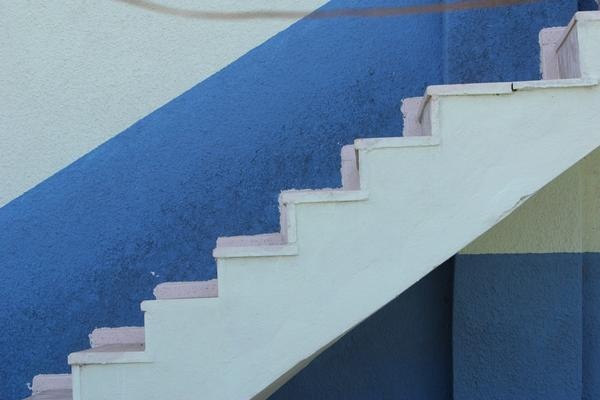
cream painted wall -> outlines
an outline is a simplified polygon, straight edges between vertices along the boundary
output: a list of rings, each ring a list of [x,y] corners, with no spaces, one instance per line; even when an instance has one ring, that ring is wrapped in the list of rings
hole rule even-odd
[[[0,206],[4,205],[149,113],[216,72],[294,22],[288,19],[241,21],[210,21],[189,19],[151,12],[112,0],[11,1],[2,0],[0,18],[0,85],[2,92],[0,99]],[[222,11],[267,9],[274,10],[313,10],[327,1],[321,0],[211,0],[156,0],[163,5],[197,10],[206,9]]]

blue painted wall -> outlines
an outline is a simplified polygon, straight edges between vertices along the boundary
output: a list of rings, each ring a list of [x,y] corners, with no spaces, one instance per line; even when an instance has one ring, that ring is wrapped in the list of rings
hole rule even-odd
[[[150,297],[153,286],[162,281],[208,279],[215,276],[214,262],[210,254],[217,236],[271,231],[277,228],[276,194],[282,189],[339,185],[339,148],[355,138],[398,135],[403,127],[399,107],[401,98],[421,94],[426,85],[445,82],[537,78],[537,30],[544,25],[565,24],[575,9],[575,1],[550,0],[541,3],[508,9],[375,19],[303,20],[155,112],[0,210],[0,292],[8,301],[0,312],[0,398],[18,399],[28,393],[25,385],[35,373],[67,371],[66,353],[86,347],[87,334],[95,327],[142,324],[139,302]],[[315,386],[333,398],[385,398],[385,394],[429,393],[427,399],[449,399],[450,331],[422,332],[430,327],[447,327],[452,320],[447,304],[426,288],[438,288],[447,293],[450,267],[446,267],[409,291],[319,358],[274,398],[319,398]],[[431,3],[424,0],[333,0],[327,7],[390,6]],[[418,343],[421,353],[399,348],[397,352],[383,351],[402,343]],[[324,369],[339,369],[343,360],[345,374],[327,380]],[[413,322],[418,329],[399,328],[398,321]],[[398,378],[404,370],[413,373],[410,380]],[[373,368],[365,376],[364,363],[368,358]],[[386,385],[385,376],[400,379]],[[385,387],[369,387],[370,379]],[[498,35],[507,41],[497,48]],[[417,318],[418,309],[430,310]],[[435,389],[426,388],[436,381]]]
[[[454,393],[456,399],[542,399],[546,400],[579,399],[590,400],[600,398],[600,284],[600,254],[596,253],[531,254],[461,255],[455,257],[453,321]]]
[[[583,255],[583,306],[582,310],[583,316],[583,352],[582,356],[583,372],[583,400],[591,400],[600,398],[600,286],[600,254],[594,253],[587,253]]]
[[[491,255],[456,255],[453,331],[454,383],[455,399],[497,399],[561,400],[582,398],[583,317],[582,312],[582,254],[495,254]]]

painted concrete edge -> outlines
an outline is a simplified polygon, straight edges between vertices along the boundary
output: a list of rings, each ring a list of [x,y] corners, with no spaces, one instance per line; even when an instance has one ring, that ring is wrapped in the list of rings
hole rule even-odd
[[[54,390],[46,391],[34,394],[31,396],[23,400],[73,400],[73,391],[70,389],[61,389],[59,390]]]
[[[281,245],[285,244],[282,236],[280,232],[272,233],[250,235],[218,237],[216,247],[238,247],[249,246],[272,245]]]
[[[422,106],[424,102],[424,98],[422,96],[418,97],[406,98],[402,100],[401,111],[403,115],[403,131],[402,136],[406,137],[423,136],[424,134],[420,121]]]
[[[72,378],[70,374],[42,374],[34,376],[32,383],[32,387],[31,389],[33,394],[46,391],[55,390],[67,389],[71,389],[72,385]]]
[[[209,298],[218,297],[218,279],[213,279],[208,281],[173,282],[167,282],[157,285],[154,290],[154,295],[157,300],[182,299],[189,298]]]
[[[145,346],[140,344],[127,344],[125,345],[108,345],[69,354],[68,359],[68,364],[72,365],[114,364],[145,363],[150,363],[153,361],[151,356],[145,350]]]
[[[541,80],[533,81],[521,81],[513,83],[513,91],[521,91],[534,90],[547,89],[578,88],[593,87],[599,85],[600,81],[595,78],[574,78],[570,79]]]
[[[355,142],[355,147],[359,150],[368,151],[377,149],[392,148],[431,147],[440,145],[441,141],[439,137],[433,136],[409,136],[407,137],[391,137],[383,138],[357,139]]]
[[[96,328],[89,336],[89,340],[91,348],[95,348],[108,345],[119,344],[143,344],[145,341],[145,334],[144,327],[119,327],[115,328]]]
[[[298,248],[296,244],[287,244],[283,245],[271,245],[255,246],[233,247],[218,247],[213,250],[213,257],[217,259],[222,258],[233,258],[256,257],[271,257],[294,256],[298,255]]]
[[[282,192],[279,196],[279,203],[284,205],[291,203],[299,204],[308,203],[348,202],[357,201],[363,201],[368,199],[369,195],[367,191],[357,190],[327,189],[305,190],[290,189]]]

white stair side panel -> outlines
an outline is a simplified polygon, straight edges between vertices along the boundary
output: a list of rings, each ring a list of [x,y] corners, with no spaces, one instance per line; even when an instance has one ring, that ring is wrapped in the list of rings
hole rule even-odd
[[[154,296],[158,299],[168,300],[169,299],[200,298],[209,298],[218,296],[218,280],[216,279],[206,281],[178,282],[168,282],[157,285],[154,290]]]
[[[300,203],[296,205],[299,255],[295,257],[247,258],[218,260],[222,297],[215,299],[160,301],[143,303],[147,314],[146,329],[152,332],[157,368],[178,373],[166,379],[211,382],[202,389],[207,398],[220,399],[264,397],[266,388],[329,344],[401,293],[446,259],[491,227],[538,190],[600,144],[600,114],[594,113],[579,117],[579,103],[600,104],[600,89],[581,86],[568,88],[552,86],[513,92],[507,96],[450,94],[446,88],[439,107],[441,146],[405,148],[385,145],[385,140],[361,156],[361,174],[367,174],[369,197],[365,202]],[[135,388],[150,393],[169,393],[172,400],[184,399],[186,394],[174,385],[166,388],[164,381],[151,388]],[[465,119],[465,115],[479,115],[478,119]],[[420,165],[419,171],[409,169],[410,165]],[[573,125],[574,115],[581,119]]]

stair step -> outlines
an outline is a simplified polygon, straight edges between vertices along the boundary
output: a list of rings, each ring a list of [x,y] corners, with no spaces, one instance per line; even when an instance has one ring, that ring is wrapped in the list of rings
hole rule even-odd
[[[344,145],[341,150],[341,168],[342,186],[343,190],[359,190],[360,188],[359,168],[358,163],[356,150],[353,145]]]
[[[95,348],[108,345],[121,344],[135,344],[140,345],[144,343],[144,327],[119,327],[117,328],[97,328],[89,335],[89,339],[91,348]]]
[[[368,192],[360,190],[327,189],[313,190],[291,190],[283,191],[279,197],[282,230],[287,234],[281,233],[281,240],[274,234],[220,238],[217,241],[217,246],[212,253],[215,258],[258,257],[293,256],[298,252],[295,242],[295,204],[362,201],[368,199]],[[287,236],[288,240],[282,238]]]
[[[206,281],[178,282],[168,282],[157,285],[154,290],[154,295],[157,300],[182,299],[197,298],[211,298],[218,297],[218,283],[217,279]]]
[[[72,381],[70,374],[42,374],[34,376],[32,384],[32,393],[36,393],[53,390],[71,389]]]
[[[280,221],[281,231],[274,233],[225,237],[219,237],[213,255],[216,259],[221,257],[270,256],[288,256],[297,254],[297,250],[293,243],[296,237],[288,231],[288,214],[287,205],[291,203],[325,202],[334,201],[353,201],[357,199],[357,192],[360,201],[365,194],[359,190],[360,188],[357,155],[354,145],[344,145],[341,150],[341,166],[342,188],[332,189],[306,190],[290,190],[282,192],[279,199],[280,205]],[[293,222],[290,229],[294,229]]]
[[[284,244],[283,240],[283,236],[279,233],[270,233],[266,234],[262,234],[243,236],[221,237],[217,238],[217,247],[241,247],[252,246],[275,245],[280,245]]]
[[[32,395],[24,400],[68,400],[72,399],[72,379],[70,374],[43,374],[34,376],[31,389],[32,391]]]
[[[65,389],[63,390],[54,390],[46,391],[34,394],[24,400],[72,400],[72,389]]]
[[[136,343],[132,344],[128,344],[113,344],[105,345],[85,350],[70,354],[68,358],[69,365],[103,364],[134,363],[142,363],[151,362],[151,360],[145,352],[145,343]]]

